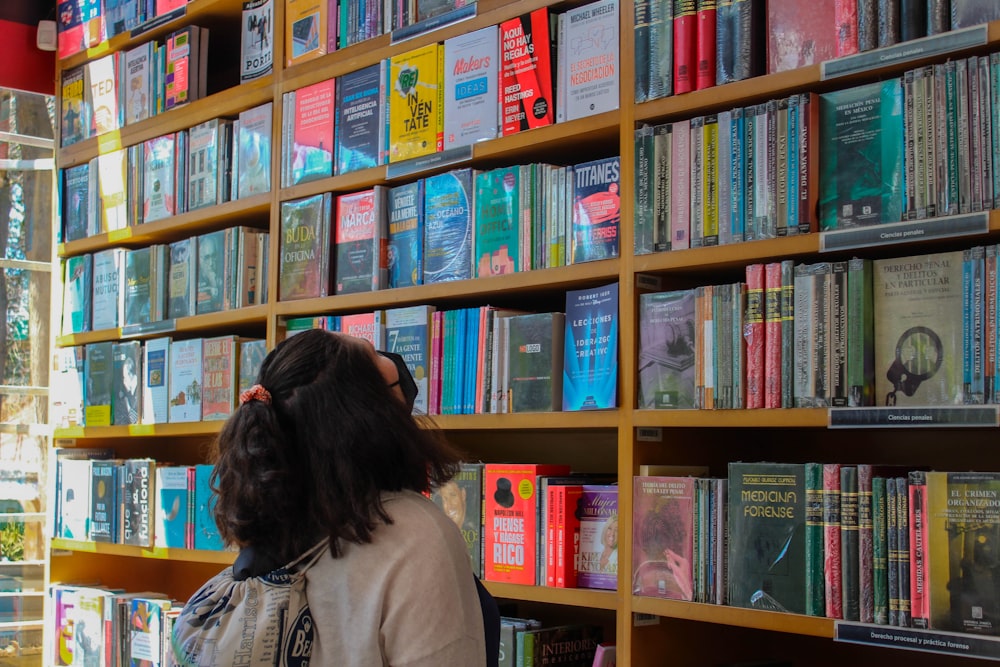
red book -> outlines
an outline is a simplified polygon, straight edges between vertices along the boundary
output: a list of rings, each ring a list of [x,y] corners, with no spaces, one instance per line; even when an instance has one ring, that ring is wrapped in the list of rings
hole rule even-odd
[[[911,471],[909,475],[909,507],[910,583],[910,605],[912,626],[918,628],[928,628],[930,617],[930,597],[927,587],[928,580],[927,575],[928,527],[926,473],[922,471]]]
[[[576,587],[574,560],[573,525],[567,526],[567,519],[574,519],[574,512],[568,511],[568,503],[575,503],[582,491],[582,486],[576,485],[551,484],[547,488],[548,497],[547,512],[548,533],[546,552],[546,585],[556,587]],[[576,530],[578,535],[578,520]]]
[[[443,331],[443,311],[434,311],[432,319],[431,348],[431,357],[429,383],[429,393],[427,413],[431,415],[440,414],[440,396]]]
[[[823,464],[823,496],[824,561],[826,617],[836,619],[843,618],[841,551],[841,524],[840,513],[841,501],[840,464]]]
[[[795,69],[818,63],[836,57],[836,35],[833,2],[804,2],[800,0],[767,0],[767,20],[768,42],[767,46],[768,74]]]
[[[490,463],[485,466],[484,525],[484,580],[535,586],[537,578],[537,557],[539,500],[537,490],[538,475],[568,475],[570,466],[555,464],[518,464]]]
[[[746,409],[756,409],[765,407],[765,364],[764,283],[764,264],[757,263],[748,265],[745,272],[747,289],[744,334],[746,345]]]
[[[502,115],[501,123],[503,136],[552,124],[554,119],[550,25],[548,7],[543,7],[524,15],[500,23],[501,51],[500,91]]]
[[[858,53],[859,48],[858,35],[858,27],[857,4],[856,0],[835,0],[834,6],[836,33],[835,56],[840,57]]]
[[[799,233],[811,233],[819,230],[817,217],[819,184],[818,178],[819,168],[819,100],[817,93],[801,93],[798,111],[799,115],[799,207]]]
[[[716,81],[716,30],[717,0],[697,0],[696,23],[696,68],[695,89],[700,90],[714,86]]]
[[[781,302],[782,296],[782,275],[780,262],[771,262],[764,267],[764,317],[765,339],[764,362],[764,408],[782,408],[782,350],[783,346]]]
[[[674,41],[674,94],[680,94],[690,92],[695,89],[696,48],[697,32],[696,0],[674,0],[674,18],[673,25],[674,33],[673,37]]]

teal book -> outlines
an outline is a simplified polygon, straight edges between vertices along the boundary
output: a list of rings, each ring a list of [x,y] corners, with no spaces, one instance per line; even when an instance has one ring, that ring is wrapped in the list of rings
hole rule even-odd
[[[188,507],[187,466],[165,466],[156,468],[155,473],[156,478],[155,483],[156,496],[155,509],[155,533],[154,542],[156,547],[177,548],[184,548]]]
[[[567,292],[565,313],[566,317],[564,351],[562,410],[568,411],[613,408],[617,406],[618,353],[618,283]]]
[[[420,179],[414,182],[390,188],[388,194],[388,254],[387,263],[389,288],[414,286],[423,284],[424,203],[424,180]]]
[[[825,615],[824,538],[823,515],[823,464],[812,462],[805,464],[805,534],[806,584],[806,614],[821,617]]]
[[[521,186],[519,165],[481,172],[475,178],[475,269],[477,277],[508,274],[524,269],[520,260],[520,198]]]
[[[894,79],[827,93],[820,96],[820,144],[823,148],[820,169],[820,232],[901,221],[903,209],[903,102],[900,79]]]
[[[92,322],[92,255],[85,254],[66,258],[64,264],[63,302],[62,319],[62,334],[67,335],[90,331]]]
[[[254,339],[252,340],[241,340],[239,344],[239,366],[238,391],[242,393],[256,383],[260,368],[267,353],[266,340],[262,339]]]
[[[151,247],[147,247],[134,249],[126,251],[125,262],[124,325],[133,325],[151,322],[152,291],[151,276]]]
[[[101,426],[111,426],[112,420],[113,365],[112,345],[111,341],[86,344],[85,365],[85,423],[88,427]]]
[[[614,156],[576,165],[573,171],[572,246],[572,262],[576,263],[617,257],[619,253],[619,241],[621,214],[620,177],[620,156]]]
[[[195,468],[195,476],[193,501],[194,511],[194,548],[201,550],[222,550],[224,546],[213,516],[215,499],[210,487],[210,478],[214,467],[210,464],[197,464]]]
[[[417,305],[403,308],[387,309],[384,314],[385,338],[385,350],[402,356],[417,386],[417,394],[413,409],[416,414],[428,414],[431,328],[431,321],[436,307],[429,305]]]
[[[91,505],[89,539],[96,542],[115,542],[118,534],[117,527],[119,498],[118,493],[118,473],[120,466],[118,461],[110,460],[94,460],[91,464],[91,488],[90,499]]]
[[[565,329],[565,314],[558,312],[519,315],[508,318],[505,323],[508,327],[507,350],[509,405],[511,412],[533,412],[558,411],[562,405],[563,362],[562,345]]]
[[[639,300],[639,407],[650,409],[670,408],[675,409],[693,409],[695,405],[695,291],[691,289],[641,294]]]
[[[472,214],[473,198],[472,183],[473,173],[471,169],[462,169],[428,177],[425,181],[424,215],[425,219],[424,258],[424,283],[428,284],[468,279],[472,277],[472,249],[473,221]]]
[[[805,464],[730,462],[729,467],[729,487],[728,604],[737,607],[802,614],[806,613],[806,529]]]

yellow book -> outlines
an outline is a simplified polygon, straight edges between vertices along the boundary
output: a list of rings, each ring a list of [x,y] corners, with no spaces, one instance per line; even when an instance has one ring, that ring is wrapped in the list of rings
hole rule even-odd
[[[286,66],[291,67],[326,54],[328,21],[327,8],[327,0],[285,0],[285,44]]]
[[[713,114],[706,117],[703,126],[703,144],[704,156],[702,161],[703,175],[702,181],[704,190],[702,199],[703,207],[703,233],[704,245],[718,245],[719,225],[719,177],[718,170],[719,156],[718,123],[717,116]]]
[[[397,162],[430,154],[443,149],[443,47],[436,43],[395,56],[390,59],[390,74],[391,88],[389,108],[390,114],[389,128],[390,162]]]

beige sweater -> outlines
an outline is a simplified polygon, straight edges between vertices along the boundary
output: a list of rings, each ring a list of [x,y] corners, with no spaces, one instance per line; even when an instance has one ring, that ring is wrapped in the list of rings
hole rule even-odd
[[[429,499],[410,491],[384,495],[384,507],[395,523],[376,527],[371,544],[347,544],[343,556],[335,561],[327,553],[307,573],[307,594],[315,625],[315,636],[311,664],[317,667],[478,667],[486,662],[482,614],[464,540],[457,527]]]

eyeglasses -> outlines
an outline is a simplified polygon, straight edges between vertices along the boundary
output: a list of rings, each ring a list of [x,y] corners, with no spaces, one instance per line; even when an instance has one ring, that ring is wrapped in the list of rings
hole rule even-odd
[[[389,388],[399,386],[407,406],[412,411],[418,392],[418,387],[403,357],[397,353],[378,350],[378,354],[390,360],[396,368],[398,377],[397,381],[388,385]]]

